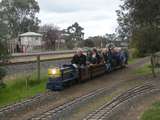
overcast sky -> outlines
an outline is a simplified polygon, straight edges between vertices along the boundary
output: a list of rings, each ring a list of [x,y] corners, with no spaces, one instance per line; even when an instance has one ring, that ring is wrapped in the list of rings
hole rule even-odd
[[[117,27],[117,20],[116,22],[117,16],[115,10],[119,9],[119,4],[120,6],[121,2],[120,0],[37,0],[39,3],[40,8],[40,12],[38,16],[41,21],[41,25],[46,24],[53,24],[58,26],[62,29],[66,28],[71,25],[75,22],[77,22],[84,28],[85,36],[85,37],[99,35],[103,35],[106,33],[111,33],[115,32],[115,28]]]

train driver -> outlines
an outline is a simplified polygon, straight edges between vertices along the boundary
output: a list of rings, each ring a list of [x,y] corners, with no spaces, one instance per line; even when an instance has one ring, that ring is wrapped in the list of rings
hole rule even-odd
[[[77,51],[77,52],[73,57],[71,61],[72,64],[76,64],[78,66],[86,66],[86,57],[83,53],[83,50],[79,48]]]

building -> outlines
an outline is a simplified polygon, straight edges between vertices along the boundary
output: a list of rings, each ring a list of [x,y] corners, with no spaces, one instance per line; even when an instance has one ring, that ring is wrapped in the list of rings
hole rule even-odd
[[[41,50],[41,48],[43,44],[42,38],[42,34],[37,33],[33,32],[29,32],[21,34],[19,36],[19,41],[18,39],[19,43],[18,44],[21,49],[22,52],[33,52],[39,50]]]

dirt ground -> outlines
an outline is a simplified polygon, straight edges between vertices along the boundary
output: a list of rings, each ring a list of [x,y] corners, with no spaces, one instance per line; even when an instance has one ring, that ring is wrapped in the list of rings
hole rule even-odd
[[[21,111],[23,112],[21,114],[15,115],[11,117],[11,120],[24,120],[28,119],[32,116],[43,113],[44,112],[50,109],[60,105],[75,98],[88,93],[96,89],[104,87],[108,88],[112,88],[112,87],[117,85],[117,90],[121,92],[123,92],[122,88],[124,85],[128,87],[132,87],[137,84],[142,84],[145,82],[145,78],[138,76],[133,74],[133,71],[144,64],[148,62],[149,60],[148,58],[144,58],[142,59],[136,60],[134,64],[128,65],[128,67],[120,70],[115,71],[111,73],[95,79],[78,85],[73,86],[61,92],[55,93],[57,95],[57,99],[50,102],[41,106],[34,108],[33,109],[26,112]],[[144,103],[144,107],[135,107],[137,108],[136,112],[132,112],[127,114],[128,118],[130,118],[130,116],[139,116],[142,112],[143,111],[149,106],[151,102],[147,102],[149,103]],[[74,118],[74,120],[76,120],[81,119],[84,114],[81,114],[81,110],[84,111],[83,107],[78,110],[72,115],[70,115],[70,118]],[[85,112],[85,113],[90,112],[96,109],[97,106],[98,108],[100,104],[99,104],[94,107]],[[109,92],[111,93],[111,95],[116,91],[114,90]],[[101,99],[99,100],[104,102],[101,103],[105,102]],[[127,120],[132,120],[134,119],[126,119]],[[136,117],[137,119],[135,119],[133,120],[137,120],[139,119]],[[92,107],[92,102],[91,105]]]

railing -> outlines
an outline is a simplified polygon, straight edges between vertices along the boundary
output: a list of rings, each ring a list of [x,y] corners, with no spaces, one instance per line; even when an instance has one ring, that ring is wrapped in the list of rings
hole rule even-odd
[[[12,58],[17,57],[15,58],[21,57],[25,57],[38,56],[38,55],[42,56],[43,54],[43,56],[48,55],[54,55],[67,54],[75,53],[77,51],[73,50],[67,50],[63,51],[51,51],[47,52],[33,53],[16,53],[11,55]]]
[[[157,54],[153,54],[151,57],[151,61],[152,71],[153,76],[156,77],[159,73],[160,75],[160,53],[155,53]]]
[[[60,60],[65,59],[63,60],[68,59],[70,59],[76,51],[74,50],[68,50],[64,51],[52,51],[48,52],[34,53],[21,53],[13,54],[11,55],[9,60],[6,62],[0,61],[0,65],[3,65],[1,66],[5,65],[20,64],[36,63],[37,61],[37,57],[38,57],[42,58],[39,60],[42,62],[47,61]]]

